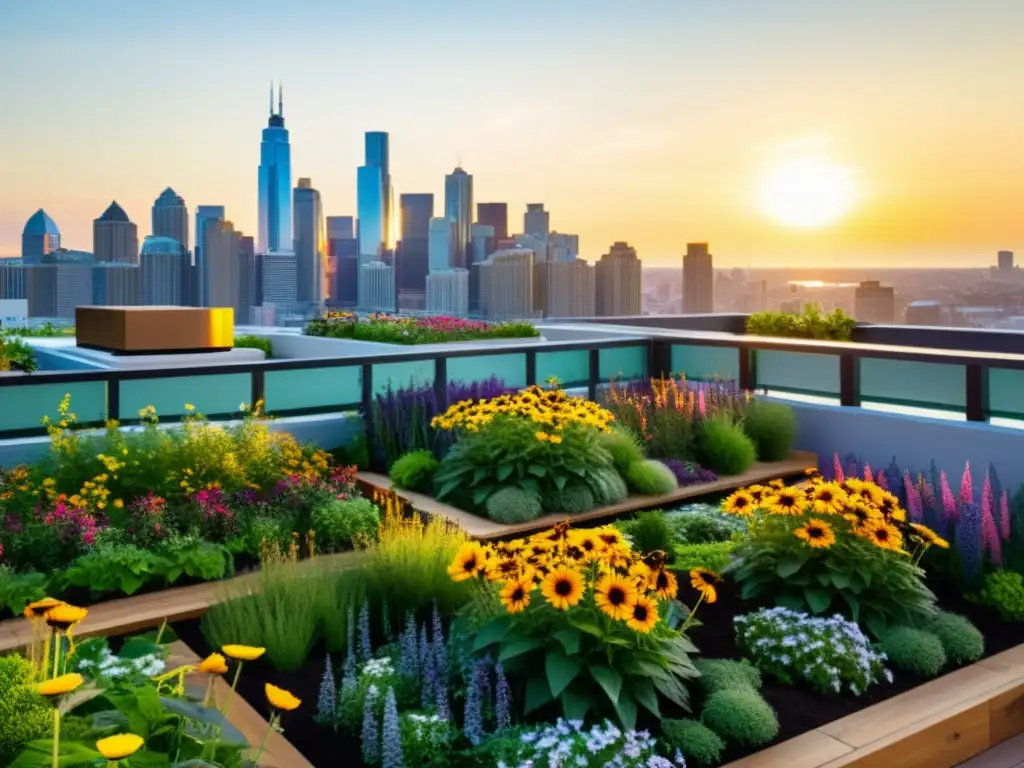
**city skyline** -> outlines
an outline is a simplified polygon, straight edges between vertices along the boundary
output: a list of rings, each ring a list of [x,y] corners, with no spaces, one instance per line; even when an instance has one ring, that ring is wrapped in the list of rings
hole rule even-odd
[[[713,242],[717,266],[985,266],[999,249],[1024,250],[1024,232],[1015,215],[1024,191],[1024,155],[1018,148],[1024,109],[1006,100],[1023,57],[1012,35],[1024,7],[1009,0],[963,3],[904,0],[897,9],[878,1],[828,11],[801,0],[696,8],[654,1],[641,12],[608,3],[569,2],[556,8],[529,1],[498,13],[458,1],[437,12],[403,1],[382,9],[337,9],[326,3],[297,4],[274,18],[259,14],[262,2],[204,7],[204,29],[196,35],[191,0],[169,7],[142,8],[114,0],[99,15],[86,4],[5,7],[0,13],[0,55],[11,64],[31,59],[35,65],[0,83],[0,98],[16,119],[5,122],[4,187],[0,192],[0,256],[18,255],[24,222],[40,207],[57,222],[65,248],[89,249],[91,224],[115,198],[145,237],[153,200],[169,186],[190,206],[222,205],[239,231],[258,233],[254,150],[267,119],[266,86],[270,78],[287,84],[292,176],[316,179],[325,215],[356,215],[356,179],[366,131],[389,132],[392,194],[429,193],[442,200],[445,175],[461,164],[474,179],[473,199],[509,203],[509,230],[518,232],[527,203],[543,200],[554,230],[580,234],[581,256],[594,263],[613,241],[628,240],[648,266],[679,266],[687,242]],[[138,67],[150,54],[151,29],[179,45],[176,67]],[[808,195],[786,196],[809,175],[811,182],[836,177],[825,204],[799,211]],[[490,31],[519,30],[540,12],[544,24],[508,38],[527,56],[496,57]],[[350,64],[386,39],[388,55],[376,70]],[[345,23],[350,54],[336,56],[336,25]],[[444,30],[461,41],[459,46],[430,45]],[[309,34],[301,46],[280,42],[301,27]],[[621,40],[625,57],[606,57],[608,40]],[[343,98],[332,99],[337,84],[353,81]],[[38,110],[38,93],[46,93],[48,109]],[[834,216],[834,224],[800,226]],[[230,40],[212,33],[230,27]]]

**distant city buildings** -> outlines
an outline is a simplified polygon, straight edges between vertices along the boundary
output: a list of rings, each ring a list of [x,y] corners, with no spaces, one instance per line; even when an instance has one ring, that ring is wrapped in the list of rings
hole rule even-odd
[[[574,235],[555,232],[550,232],[547,239],[548,251],[548,259],[554,261],[561,261],[572,262],[578,257],[579,251],[579,239],[578,235]]]
[[[204,235],[203,250],[205,255],[203,269],[203,282],[206,287],[206,294],[203,306],[218,307],[236,307],[238,302],[240,279],[240,233],[234,229],[232,222],[219,219],[206,224]]]
[[[41,263],[42,257],[61,247],[61,238],[59,230],[55,222],[41,207],[27,221],[22,234],[22,250],[21,255],[23,263],[28,265]]]
[[[76,307],[93,304],[93,257],[91,253],[60,248],[44,256],[39,264],[32,265],[27,269],[26,284],[29,317],[74,320]]]
[[[225,219],[225,207],[218,205],[198,205],[195,212],[196,221],[195,236],[195,254],[193,260],[196,270],[196,289],[195,306],[208,306],[206,302],[207,293],[205,282],[205,255],[203,246],[205,239],[205,232],[207,224],[214,221]]]
[[[290,251],[279,251],[260,255],[259,265],[261,274],[262,290],[262,306],[268,305],[290,309],[296,305],[298,292],[297,283],[297,268],[295,254]]]
[[[891,324],[895,322],[895,295],[894,288],[890,286],[884,286],[878,281],[863,281],[855,290],[855,302],[854,317],[861,322],[879,324]]]
[[[384,250],[384,192],[385,188],[381,169],[371,165],[364,165],[357,169],[357,181],[358,249],[360,265],[380,260]]]
[[[428,252],[430,272],[445,270],[458,266],[456,259],[457,240],[456,223],[447,217],[435,217],[429,220],[429,241]]]
[[[453,224],[453,258],[451,266],[464,269],[468,262],[467,257],[471,239],[471,230],[473,210],[473,177],[460,167],[456,167],[454,171],[445,177],[445,215]]]
[[[117,202],[113,201],[99,218],[95,219],[93,225],[93,251],[95,262],[105,262],[139,264],[139,245],[137,228]]]
[[[543,203],[529,203],[524,218],[524,225],[523,234],[535,236],[540,238],[546,242],[550,231],[550,213],[545,211]]]
[[[394,271],[393,267],[381,261],[373,261],[360,267],[359,278],[359,309],[370,312],[395,312],[396,302]]]
[[[270,96],[270,112],[267,127],[263,128],[258,171],[258,224],[257,247],[261,254],[293,249],[292,222],[292,197],[291,164],[289,136],[283,115],[283,88],[279,86],[277,112],[274,111],[273,90],[271,85]],[[197,243],[200,236],[197,231]]]
[[[184,199],[171,188],[167,187],[155,201],[151,209],[152,225],[152,236],[176,240],[180,245],[182,250],[186,252],[190,249],[189,230],[189,215]]]
[[[1014,254],[1012,251],[1004,250],[1000,250],[997,254],[997,263],[999,271],[1009,271],[1014,269]]]
[[[332,306],[343,308],[356,308],[358,297],[358,242],[355,235],[355,221],[353,216],[328,216],[327,221],[327,247],[329,267],[330,283],[328,303]]]
[[[595,303],[596,275],[595,268],[582,259],[576,259],[572,261],[555,261],[537,262],[534,267],[534,309],[546,318],[593,317],[596,313]]]
[[[323,300],[325,278],[325,242],[324,221],[320,193],[313,187],[309,178],[300,178],[293,197],[294,223],[294,247],[296,266],[297,302],[302,303],[319,305]]]
[[[184,287],[189,265],[187,253],[183,250],[181,242],[175,238],[151,235],[145,238],[142,245],[140,257],[141,283],[141,304],[149,306],[184,306]]]
[[[499,321],[527,319],[533,316],[534,303],[533,296],[534,281],[533,270],[535,257],[533,251],[526,249],[508,249],[494,252],[480,266],[480,301],[482,313],[490,320]]]
[[[428,314],[466,317],[469,312],[469,273],[467,269],[459,268],[431,271],[426,277],[426,310]]]
[[[410,193],[400,195],[400,240],[395,249],[395,263],[396,289],[400,306],[425,306],[426,286],[426,279],[429,268],[429,251],[430,223],[434,215],[434,195],[430,193]]]
[[[92,265],[92,295],[91,304],[99,306],[138,306],[141,302],[141,269],[139,265],[122,262],[97,262]]]
[[[712,258],[707,243],[689,243],[683,259],[683,313],[714,313],[714,276]]]
[[[905,321],[906,325],[925,326],[939,326],[944,325],[944,315],[942,302],[934,300],[917,300],[906,304]]]
[[[595,265],[595,314],[601,316],[628,316],[641,314],[642,276],[642,264],[634,249],[625,242],[620,241],[613,244],[608,253],[603,255]]]
[[[508,204],[503,202],[477,203],[477,224],[492,227],[493,231],[492,236],[497,240],[508,240]]]
[[[365,166],[378,168],[380,172],[380,188],[379,205],[381,232],[381,248],[390,249],[393,245],[394,226],[393,217],[393,193],[390,169],[390,156],[389,133],[376,131],[365,133]],[[360,212],[360,225],[363,217]]]

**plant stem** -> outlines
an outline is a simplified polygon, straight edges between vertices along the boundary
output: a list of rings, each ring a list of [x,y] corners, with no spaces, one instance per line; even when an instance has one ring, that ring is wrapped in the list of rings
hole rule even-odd
[[[52,768],[59,768],[59,747],[60,725],[60,711],[55,701],[53,708],[53,725],[52,748]]]
[[[167,626],[167,620],[168,619],[164,618],[160,626],[155,640],[155,644],[159,645]]]
[[[704,600],[704,593],[701,593],[701,595],[697,602],[691,610],[679,631],[680,634],[684,634],[686,630],[690,625],[700,605]]]
[[[254,766],[259,766],[259,759],[265,750],[271,735],[274,731],[279,720],[279,713],[275,711],[272,715],[269,723],[268,724],[268,730],[266,735],[257,752],[252,761]]]
[[[58,677],[60,650],[62,644],[60,636],[59,630],[55,630],[53,634],[54,640],[54,656],[53,677]]]
[[[238,664],[229,693],[226,698],[222,711],[222,715],[227,719],[228,711],[233,695],[234,695],[243,665],[243,661],[239,661]]]

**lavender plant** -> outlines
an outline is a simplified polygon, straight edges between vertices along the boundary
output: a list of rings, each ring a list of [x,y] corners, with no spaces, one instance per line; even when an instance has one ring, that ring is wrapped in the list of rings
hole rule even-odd
[[[873,650],[869,639],[854,622],[848,621],[838,614],[828,618],[815,617],[780,606],[737,617],[734,621],[738,646],[760,670],[788,684],[803,681],[822,693],[840,693],[844,687],[855,695],[860,695],[870,686],[884,679],[892,681],[891,672],[884,667],[885,656]]]
[[[364,763],[372,765],[378,762],[380,755],[380,742],[376,704],[378,695],[378,690],[376,686],[371,684],[366,692],[363,709],[363,718],[361,735],[362,745],[362,755]]]
[[[337,694],[334,671],[330,654],[327,653],[318,696],[316,718],[318,722],[333,724],[336,716],[337,702]]]
[[[358,623],[359,633],[359,661],[364,662],[372,658],[373,655],[370,632],[370,611],[368,599],[364,599],[363,605],[360,610]]]
[[[420,676],[420,666],[416,626],[413,614],[410,611],[407,615],[405,628],[400,637],[399,675],[409,678],[416,678]]]
[[[436,704],[436,695],[438,680],[436,669],[436,656],[428,640],[427,630],[425,625],[420,629],[419,652],[422,667],[421,690],[421,704],[424,709],[433,709]]]
[[[494,717],[496,730],[501,731],[510,728],[512,723],[511,716],[511,690],[500,661],[495,668],[495,675],[496,679],[495,690]]]
[[[394,689],[389,687],[385,703],[382,732],[381,757],[381,768],[404,768],[401,732],[396,699]]]
[[[463,729],[464,735],[472,745],[477,746],[483,741],[485,733],[483,719],[483,682],[479,664],[477,664],[468,678],[465,696],[464,724]]]

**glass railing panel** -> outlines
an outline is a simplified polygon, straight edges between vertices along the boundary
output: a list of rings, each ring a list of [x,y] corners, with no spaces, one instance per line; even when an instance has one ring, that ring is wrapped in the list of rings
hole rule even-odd
[[[347,366],[293,370],[267,370],[264,376],[265,398],[265,409],[267,413],[308,409],[349,408],[358,406],[362,397],[362,366]]]
[[[599,378],[601,382],[606,383],[612,380],[627,381],[640,379],[647,376],[648,349],[646,345],[605,348],[599,349]]]
[[[387,391],[389,387],[396,388],[432,386],[435,378],[435,361],[430,359],[404,362],[388,363],[380,363],[372,366],[372,387],[374,394],[381,394]]]
[[[466,357],[453,357],[447,359],[447,378],[449,382],[461,382],[467,384],[486,381],[492,377],[499,379],[509,388],[523,388],[527,385],[526,378],[526,353],[515,353],[513,354],[500,354],[478,355]]]
[[[140,410],[152,405],[161,419],[198,412],[212,418],[240,415],[242,406],[250,407],[252,391],[251,375],[247,373],[222,373],[217,374],[161,378],[123,379],[120,383],[120,416],[121,421],[138,420]],[[193,410],[186,409],[186,405],[193,405]]]
[[[47,415],[55,424],[61,419],[57,409],[65,395],[70,395],[69,412],[75,414],[77,423],[103,423],[106,419],[106,382],[101,381],[67,383],[45,383],[0,387],[0,432],[42,428],[41,419]]]
[[[651,372],[656,376],[662,373],[667,374],[671,373],[676,376],[685,375],[687,379],[700,381],[727,380],[737,381],[739,377],[740,350],[736,348],[672,344],[671,359],[672,372]]]
[[[999,418],[1019,420],[1024,418],[1024,370],[995,368],[990,368],[989,373],[989,407],[991,415],[995,418]]]
[[[818,396],[838,396],[840,389],[839,356],[833,355],[789,352],[773,350],[756,350],[756,388]]]
[[[862,358],[860,362],[860,389],[861,401],[920,408],[964,411],[966,404],[966,374],[964,365],[887,359]]]
[[[558,352],[537,352],[536,357],[536,381],[531,383],[544,385],[552,377],[557,378],[564,387],[587,386],[589,379],[589,350],[583,349],[575,349]]]

